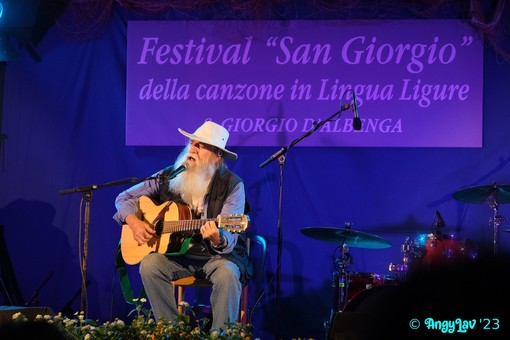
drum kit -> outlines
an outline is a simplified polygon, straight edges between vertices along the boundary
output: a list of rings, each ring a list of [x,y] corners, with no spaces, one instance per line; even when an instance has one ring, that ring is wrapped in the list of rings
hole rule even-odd
[[[379,249],[391,247],[391,242],[379,236],[351,229],[352,224],[346,223],[344,228],[324,227],[310,227],[300,230],[304,235],[317,240],[333,243],[338,246],[339,254],[335,254],[335,266],[332,285],[335,289],[335,299],[332,311],[334,313],[348,309],[347,305],[363,292],[377,286],[395,285],[405,278],[409,271],[424,269],[428,269],[437,265],[448,265],[477,258],[477,248],[474,242],[443,233],[444,221],[436,210],[434,233],[420,234],[412,240],[408,236],[400,248],[403,255],[403,262],[398,264],[391,263],[388,270],[394,274],[388,275],[381,275],[373,273],[349,272],[348,267],[353,261],[348,251],[349,247],[360,248]],[[491,208],[493,213],[489,221],[493,230],[493,254],[497,254],[499,229],[503,220],[498,210],[500,204],[510,203],[510,185],[499,185],[493,183],[489,185],[468,187],[455,192],[452,197],[460,202],[480,204],[488,204]],[[503,232],[510,232],[509,228]]]
[[[335,269],[333,275],[333,283],[332,285],[335,289],[335,299],[333,308],[333,312],[341,311],[346,305],[349,300],[361,290],[368,289],[375,285],[384,284],[386,280],[390,281],[390,278],[383,277],[377,274],[367,273],[351,272],[347,270],[348,266],[352,263],[352,256],[348,253],[349,247],[375,249],[391,247],[392,243],[379,236],[359,231],[351,230],[352,224],[346,223],[344,229],[329,227],[311,227],[302,229],[301,232],[307,236],[322,241],[330,242],[339,245],[340,253],[335,260]]]

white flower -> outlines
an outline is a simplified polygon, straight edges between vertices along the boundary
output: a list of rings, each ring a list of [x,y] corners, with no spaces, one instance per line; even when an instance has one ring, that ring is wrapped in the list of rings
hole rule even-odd
[[[64,320],[63,318],[63,321],[67,328],[68,327],[73,326],[75,324],[77,324],[77,320],[75,319],[69,319],[65,318]]]
[[[189,303],[185,301],[180,301],[182,302],[178,305],[184,307],[186,308],[189,307]]]

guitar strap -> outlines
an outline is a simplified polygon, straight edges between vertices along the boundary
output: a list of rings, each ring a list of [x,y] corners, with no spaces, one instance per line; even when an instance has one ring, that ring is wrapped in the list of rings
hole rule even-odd
[[[115,255],[115,266],[118,271],[119,275],[119,280],[124,297],[125,301],[129,304],[134,304],[134,297],[131,286],[126,266],[126,264],[122,258],[120,241]],[[146,298],[146,294],[143,285],[138,296],[138,301],[142,298]]]

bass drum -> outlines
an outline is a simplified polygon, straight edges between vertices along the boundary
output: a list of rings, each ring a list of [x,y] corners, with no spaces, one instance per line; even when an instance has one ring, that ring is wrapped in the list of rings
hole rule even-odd
[[[394,319],[395,314],[393,312],[400,300],[399,285],[379,285],[359,292],[347,303],[344,309],[336,314],[328,333],[327,340],[346,340],[397,339],[396,335],[400,334],[396,332],[399,326]]]
[[[393,300],[391,296],[396,293],[398,286],[396,285],[382,285],[378,286],[375,286],[371,288],[360,291],[349,300],[343,311],[344,312],[373,313],[377,314],[381,313],[381,305],[386,305],[386,303]]]

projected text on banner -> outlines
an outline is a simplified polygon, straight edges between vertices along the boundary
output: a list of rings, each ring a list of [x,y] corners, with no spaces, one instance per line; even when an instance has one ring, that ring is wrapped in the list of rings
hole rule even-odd
[[[133,21],[128,23],[126,144],[131,145],[183,145],[182,135],[175,132],[179,127],[191,132],[204,121],[209,119],[224,125],[230,132],[230,146],[285,146],[330,116],[334,119],[300,142],[298,146],[455,147],[482,147],[482,120],[483,42],[479,35],[467,22],[454,20],[399,20],[395,21]],[[353,90],[356,96],[362,126],[359,131],[352,129],[353,113],[350,108],[339,113],[341,106],[352,105]]]

